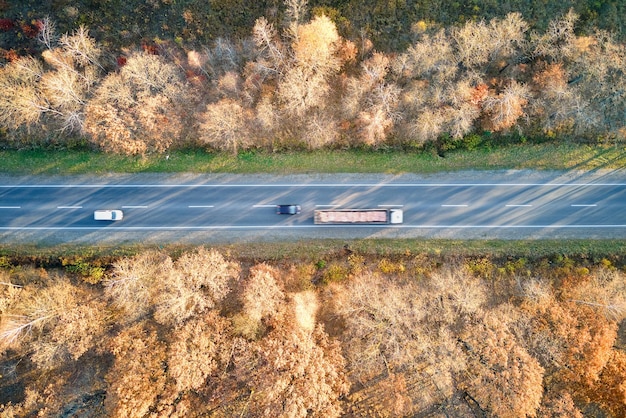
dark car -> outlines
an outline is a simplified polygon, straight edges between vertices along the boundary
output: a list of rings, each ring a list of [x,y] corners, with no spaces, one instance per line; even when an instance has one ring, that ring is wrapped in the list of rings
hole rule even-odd
[[[301,212],[301,208],[299,205],[291,204],[285,204],[283,205],[277,205],[277,208],[276,213],[282,215],[293,215],[298,214]]]

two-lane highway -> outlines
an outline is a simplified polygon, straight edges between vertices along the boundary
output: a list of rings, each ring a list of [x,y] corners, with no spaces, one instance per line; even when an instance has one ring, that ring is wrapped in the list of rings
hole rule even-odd
[[[480,230],[480,237],[520,237],[514,230],[527,229],[536,235],[546,231],[576,230],[576,236],[626,238],[626,182],[469,182],[317,182],[292,184],[288,182],[248,182],[237,184],[209,181],[183,184],[96,183],[74,184],[0,184],[0,231],[4,237],[26,231],[140,232],[145,233],[168,231],[227,231],[241,238],[253,233],[256,238],[271,230],[274,235],[284,232],[286,237],[343,237],[384,236],[409,237],[430,236],[465,237],[463,230],[473,229]],[[371,208],[395,207],[404,209],[404,223],[400,225],[372,226],[313,226],[313,210],[329,208]],[[124,211],[124,220],[115,222],[94,221],[92,214],[97,209],[120,209]],[[275,205],[292,203],[302,205],[302,214],[283,217],[275,214]]]

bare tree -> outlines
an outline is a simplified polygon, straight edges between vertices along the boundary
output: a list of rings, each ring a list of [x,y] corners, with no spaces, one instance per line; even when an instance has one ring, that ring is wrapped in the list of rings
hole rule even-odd
[[[64,277],[54,278],[49,286],[39,288],[32,285],[19,289],[19,297],[12,302],[3,313],[0,329],[0,339],[9,346],[18,344],[25,339],[30,346],[31,358],[38,366],[45,368],[52,368],[60,362],[70,359],[76,360],[87,351],[98,343],[99,336],[103,333],[107,315],[104,303],[91,299],[88,292],[71,284]]]
[[[183,325],[174,335],[174,340],[170,345],[168,353],[168,374],[176,380],[176,387],[179,392],[200,389],[210,375],[217,372],[219,366],[225,367],[227,360],[222,355],[228,346],[227,333],[229,322],[225,319],[220,317],[214,310],[204,315],[198,315]]]
[[[600,269],[592,273],[591,277],[586,280],[581,281],[579,285],[572,289],[572,292],[568,295],[569,301],[588,306],[598,310],[606,316],[608,320],[619,322],[623,320],[626,316],[626,283],[623,273],[617,270]]]
[[[58,39],[56,32],[56,26],[53,20],[52,21],[48,15],[41,20],[41,26],[38,33],[38,39],[47,49],[51,50],[56,43]]]
[[[105,292],[123,312],[124,317],[130,322],[146,314],[153,306],[161,288],[161,284],[170,277],[173,267],[173,263],[170,257],[160,252],[148,251],[131,258],[123,258],[114,265],[112,277],[105,281]]]
[[[510,59],[516,60],[526,52],[525,34],[529,26],[523,19],[520,13],[510,13],[503,19],[492,19],[488,24],[483,21],[465,23],[462,27],[451,30],[451,37],[455,43],[457,60],[467,68],[484,68],[483,71],[487,70],[491,63],[495,63],[498,71],[506,65],[506,61]],[[505,61],[504,66],[497,61]]]
[[[251,143],[249,128],[248,125],[251,117],[250,112],[243,107],[238,101],[231,99],[223,99],[218,102],[207,105],[206,110],[201,116],[201,130],[200,141],[214,148],[231,151],[235,155],[240,148],[247,148]]]
[[[82,26],[70,35],[65,33],[58,41],[58,46],[47,50],[42,53],[45,62],[53,68],[42,77],[40,85],[41,93],[46,98],[49,105],[45,111],[55,119],[60,120],[62,131],[82,132],[84,121],[84,108],[90,95],[92,86],[100,79],[100,74],[104,69],[100,63],[101,49],[94,39],[89,36],[88,30]],[[49,41],[50,35],[45,35]]]
[[[561,17],[550,22],[546,31],[542,34],[531,33],[531,43],[533,47],[533,56],[542,58],[552,62],[559,62],[569,58],[575,53],[575,42],[576,36],[574,32],[575,25],[578,20],[578,16],[571,8],[568,13]]]
[[[253,30],[253,38],[258,49],[259,56],[255,62],[255,73],[259,74],[265,77],[270,76],[275,76],[282,72],[287,60],[285,48],[280,40],[276,31],[272,24],[267,21],[264,17],[260,17],[255,23]]]
[[[127,154],[144,154],[150,152],[163,152],[176,142],[181,142],[185,128],[185,106],[190,103],[189,97],[190,91],[178,67],[157,56],[146,54],[135,54],[129,58],[120,72],[109,74],[95,92],[86,107],[85,130],[89,134],[91,142],[108,152]]]
[[[384,142],[394,126],[394,122],[401,118],[397,108],[399,102],[400,90],[395,84],[386,81],[386,77],[389,71],[389,59],[381,53],[374,53],[371,58],[363,62],[361,69],[361,75],[357,78],[348,79],[346,93],[344,97],[343,109],[347,117],[355,118],[357,132],[360,142],[370,145],[377,145]]]
[[[483,102],[483,109],[488,117],[487,125],[496,131],[505,130],[510,128],[516,123],[519,118],[525,114],[524,109],[530,97],[529,88],[525,85],[512,81],[498,94],[487,96]]]
[[[239,267],[236,263],[228,261],[216,250],[209,250],[202,247],[194,251],[183,254],[174,264],[166,278],[158,283],[159,292],[154,303],[156,304],[155,319],[160,323],[177,326],[194,316],[215,308],[226,296],[230,292],[231,280],[235,279],[239,272]]]
[[[34,58],[30,57],[12,62],[0,69],[0,124],[12,130],[17,129],[21,126],[33,126],[38,122],[49,106],[38,88],[38,84],[44,74],[44,69],[42,63]]]
[[[339,137],[340,130],[339,127],[339,121],[327,112],[322,110],[318,110],[308,115],[305,120],[300,134],[302,139],[309,148],[310,149],[318,149],[335,143]]]
[[[260,264],[253,267],[243,290],[243,295],[244,313],[254,321],[259,322],[264,318],[281,317],[281,311],[285,302],[285,295],[283,291],[279,286],[277,282],[278,271],[267,264]]]
[[[285,25],[287,29],[287,33],[295,40],[297,41],[299,36],[299,27],[301,23],[303,23],[305,15],[307,11],[308,4],[308,0],[284,0],[285,8],[285,12],[286,20]]]

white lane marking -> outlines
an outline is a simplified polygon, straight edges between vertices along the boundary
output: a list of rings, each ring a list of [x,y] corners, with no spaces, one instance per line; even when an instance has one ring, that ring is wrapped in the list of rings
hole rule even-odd
[[[468,205],[466,204],[442,204],[441,207],[468,207]]]
[[[148,206],[146,205],[125,205],[127,206],[122,206],[122,209],[142,208],[148,208]]]
[[[317,204],[314,206],[319,207],[339,207],[342,205],[332,204]]]
[[[598,205],[596,204],[572,204],[571,207],[595,207]]]
[[[253,205],[254,208],[275,208],[278,206],[276,205]]]
[[[504,206],[509,207],[532,207],[532,205],[530,204],[507,204]]]
[[[382,205],[376,205],[379,207],[402,207],[405,205],[397,204],[386,204]]]
[[[214,206],[212,205],[189,205],[188,208],[214,208]]]
[[[586,229],[626,228],[626,224],[604,225],[551,225],[547,224],[531,225],[412,225],[408,224],[398,225],[375,225],[303,225],[239,226],[192,226],[146,227],[111,226],[97,227],[0,227],[0,230],[14,231],[15,230],[104,230],[108,231],[133,230],[141,231],[160,230],[209,230],[213,229],[217,230],[240,229],[300,229],[323,228],[368,228],[419,229],[479,229],[483,228],[490,229],[529,229],[533,228],[554,229],[573,229],[577,228]]]
[[[22,207],[20,206],[0,206],[0,209],[19,209]]]
[[[57,206],[57,209],[81,209],[84,207],[82,206]]]
[[[96,187],[101,188],[186,188],[190,187],[194,188],[224,188],[233,187],[237,188],[246,187],[279,187],[283,188],[290,187],[414,187],[418,188],[423,187],[616,187],[625,187],[626,183],[615,183],[302,183],[294,184],[290,183],[258,184],[152,184],[70,184],[66,185],[60,184],[50,184],[40,185],[34,184],[26,185],[22,184],[14,185],[0,185],[0,188],[92,188]]]

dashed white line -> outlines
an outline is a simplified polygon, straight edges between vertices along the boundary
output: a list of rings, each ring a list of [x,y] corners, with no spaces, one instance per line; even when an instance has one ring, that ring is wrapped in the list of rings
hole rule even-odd
[[[278,205],[253,205],[254,208],[274,208]]]
[[[572,204],[571,207],[595,207],[598,205],[596,204]]]
[[[405,205],[397,204],[385,204],[381,205],[376,205],[379,207],[402,207]]]
[[[82,206],[57,206],[57,209],[81,209],[84,207]]]
[[[0,209],[19,209],[22,207],[20,206],[0,206]]]
[[[123,227],[119,226],[111,227],[97,227],[93,226],[79,227],[48,227],[44,226],[40,227],[6,227],[0,226],[0,230],[12,231],[17,230],[102,230],[110,232],[124,230],[134,231],[167,230],[251,230],[258,229],[262,230],[273,229],[314,229],[329,228],[338,229],[343,228],[358,229],[383,229],[387,228],[398,229],[512,229],[592,229],[597,228],[606,229],[617,228],[626,229],[626,224],[603,224],[595,225],[591,224],[573,225],[568,224],[558,225],[543,224],[531,225],[502,225],[498,224],[474,225],[413,225],[409,224],[397,225],[386,225],[270,225],[265,225],[229,226],[223,225],[207,226],[174,226],[152,227],[145,226],[129,227]]]
[[[441,207],[468,207],[468,205],[466,204],[442,204]]]
[[[509,207],[532,207],[532,205],[530,204],[507,204],[504,206]]]
[[[212,205],[189,205],[188,208],[214,208],[214,206]]]
[[[122,209],[142,208],[148,208],[148,206],[146,205],[125,205],[127,206],[122,206]]]
[[[319,207],[339,207],[342,205],[332,204],[317,204],[314,206]]]

